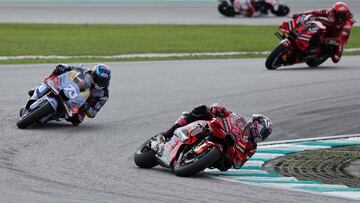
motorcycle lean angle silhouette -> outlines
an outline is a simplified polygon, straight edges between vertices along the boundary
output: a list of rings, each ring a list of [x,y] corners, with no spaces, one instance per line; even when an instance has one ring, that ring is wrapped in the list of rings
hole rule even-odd
[[[281,17],[289,15],[290,9],[287,5],[278,3],[278,0],[267,0],[265,1],[254,1],[253,5],[256,11],[258,11],[263,15],[268,15],[270,11],[273,15]],[[230,0],[219,0],[218,11],[223,15],[227,17],[234,17],[238,15],[241,15],[241,13],[235,12],[234,8],[231,3]],[[275,10],[273,6],[275,4],[279,5],[277,10]]]
[[[90,95],[90,85],[84,81],[84,74],[74,71],[70,71],[65,73],[58,76],[51,76],[45,79],[43,83],[49,90],[40,98],[32,103],[28,104],[27,110],[22,109],[20,114],[20,118],[17,123],[18,127],[23,129],[36,122],[43,123],[52,120],[59,120],[63,118],[69,118],[79,113],[80,107],[85,103],[87,99]],[[36,90],[33,94],[37,94]]]
[[[275,34],[281,41],[275,49],[270,54],[267,58],[265,64],[266,68],[273,71],[281,66],[287,66],[300,63],[306,63],[310,67],[317,67],[326,61],[336,50],[337,45],[336,42],[328,44],[323,43],[327,30],[325,26],[321,22],[317,20],[317,17],[310,15],[302,15],[288,22],[283,22],[279,29],[281,33],[277,32]]]
[[[134,161],[137,166],[141,168],[151,168],[159,165],[166,168],[172,169],[175,174],[179,176],[191,176],[207,168],[218,168],[216,164],[223,163],[225,155],[231,163],[239,163],[237,153],[243,153],[245,149],[240,149],[239,143],[241,143],[241,117],[236,114],[232,113],[228,116],[223,118],[217,117],[209,121],[199,120],[177,129],[171,139],[164,144],[161,148],[155,150],[151,148],[151,141],[155,139],[155,136],[144,142],[136,151],[134,155]],[[241,164],[237,167],[240,168]],[[230,148],[235,150],[229,150]]]

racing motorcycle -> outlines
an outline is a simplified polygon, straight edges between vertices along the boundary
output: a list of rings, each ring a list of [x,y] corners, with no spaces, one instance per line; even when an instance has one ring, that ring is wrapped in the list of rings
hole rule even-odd
[[[74,71],[70,71],[65,73],[58,76],[51,76],[45,79],[43,83],[49,90],[40,98],[31,104],[31,103],[26,104],[29,105],[27,109],[22,108],[20,112],[20,118],[17,123],[17,126],[22,129],[27,127],[32,124],[36,122],[41,123],[45,123],[51,120],[60,120],[63,118],[70,118],[74,116],[79,113],[80,108],[86,101],[90,94],[90,90],[91,84],[84,79],[85,75],[81,73]],[[38,94],[38,91],[34,91],[34,94]]]
[[[141,168],[151,168],[160,165],[167,168],[173,169],[174,173],[179,176],[191,176],[207,168],[219,168],[219,165],[227,161],[228,168],[232,163],[238,163],[236,153],[241,153],[238,151],[230,150],[230,145],[239,148],[237,143],[240,142],[241,124],[240,117],[233,113],[228,116],[223,118],[218,117],[213,119],[210,121],[196,121],[185,126],[177,129],[171,139],[161,146],[155,149],[151,148],[151,142],[155,139],[156,135],[143,143],[136,151],[134,155],[134,160],[136,165]],[[223,159],[226,155],[227,159]],[[241,168],[240,164],[237,168]]]
[[[317,17],[310,15],[303,15],[297,17],[289,22],[284,22],[279,28],[280,32],[276,32],[275,34],[281,41],[279,45],[270,53],[265,63],[267,69],[274,70],[281,66],[287,66],[299,63],[306,63],[310,67],[317,67],[323,63],[333,54],[336,49],[336,44],[330,45],[324,45],[325,37],[327,31],[326,27],[319,21]]]
[[[287,5],[281,4],[280,4],[278,0],[255,0],[257,1],[252,1],[252,3],[255,9],[255,11],[259,12],[264,15],[268,15],[269,11],[276,16],[280,16],[280,17],[289,15],[290,9]],[[233,17],[237,15],[241,15],[241,13],[235,12],[233,5],[233,0],[219,0],[218,11],[223,15],[227,17]],[[275,5],[279,7],[276,11],[274,8]]]

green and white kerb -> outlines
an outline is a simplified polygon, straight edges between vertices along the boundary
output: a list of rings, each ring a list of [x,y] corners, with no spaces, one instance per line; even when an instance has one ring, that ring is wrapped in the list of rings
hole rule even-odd
[[[263,167],[267,161],[293,153],[311,150],[328,149],[335,147],[351,146],[360,145],[360,134],[355,135],[349,135],[318,138],[295,140],[276,142],[269,142],[260,144],[257,151],[251,159],[247,162],[244,165],[240,170],[231,169],[226,172],[222,172],[214,169],[214,170],[207,169],[206,172],[212,177],[223,180],[243,183],[267,187],[301,191],[319,194],[339,197],[351,199],[360,200],[360,188],[352,188],[345,185],[337,184],[326,184],[319,181],[305,181],[299,180],[294,177],[285,177],[277,173],[264,171]]]

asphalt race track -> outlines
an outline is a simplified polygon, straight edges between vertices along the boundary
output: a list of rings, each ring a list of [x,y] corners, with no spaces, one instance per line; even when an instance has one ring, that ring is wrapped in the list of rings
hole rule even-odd
[[[329,203],[352,202],[348,200],[313,194],[252,186],[213,179],[204,174],[191,178],[178,178],[168,170],[157,167],[149,170],[140,169],[135,166],[132,159],[134,151],[145,139],[170,126],[177,118],[182,111],[189,110],[199,104],[210,104],[214,102],[222,102],[236,112],[240,112],[245,116],[249,116],[253,113],[264,113],[274,120],[274,132],[269,141],[356,133],[360,133],[359,118],[360,68],[360,57],[344,57],[339,64],[326,63],[322,68],[308,68],[303,65],[284,68],[274,71],[265,70],[263,59],[140,62],[110,63],[113,73],[110,90],[110,99],[108,103],[95,119],[87,120],[79,127],[74,127],[64,122],[58,123],[54,122],[44,126],[23,130],[17,129],[16,124],[20,107],[25,104],[27,90],[35,86],[50,72],[55,64],[47,65],[1,65],[0,96],[0,188],[1,202],[188,202],[324,202]],[[270,16],[258,18],[225,18],[216,11],[217,1],[207,3],[98,3],[94,4],[74,3],[0,3],[0,22],[49,23],[102,23],[197,24],[278,24],[285,19]],[[285,1],[292,9],[291,13],[316,8],[328,7],[332,1]],[[360,13],[360,0],[348,1],[354,13]]]
[[[238,17],[234,18],[226,18],[217,12],[217,0],[206,2],[160,2],[155,3],[143,2],[133,2],[130,0],[128,2],[116,3],[75,3],[40,3],[0,3],[0,22],[51,23],[107,23],[136,24],[248,24],[252,25],[263,24],[272,24],[277,25],[288,19],[276,17],[272,15],[263,17],[251,18]],[[291,10],[291,14],[302,11],[319,8],[326,8],[331,6],[334,1],[326,0],[300,0],[284,0],[280,2],[290,5]],[[347,2],[351,8],[357,19],[360,12],[360,1],[356,0],[348,0]]]
[[[268,141],[355,133],[359,133],[360,97],[360,67],[360,57],[345,57],[338,65],[328,63],[318,68],[308,68],[303,65],[284,68],[274,71],[267,71],[264,66],[264,59],[138,62],[110,63],[113,73],[110,90],[110,100],[94,120],[87,119],[80,127],[73,127],[65,122],[51,123],[45,126],[23,130],[17,129],[16,124],[19,109],[27,99],[27,90],[39,83],[41,79],[51,72],[54,65],[1,65],[0,96],[0,114],[2,119],[0,123],[0,194],[2,202],[190,202],[318,202],[335,203],[351,201],[348,200],[306,193],[258,187],[217,180],[202,174],[192,178],[178,178],[166,169],[158,168],[148,170],[136,168],[132,159],[134,151],[145,139],[170,126],[181,112],[203,103],[222,102],[234,111],[248,116],[256,112],[266,114],[274,120],[274,134]]]

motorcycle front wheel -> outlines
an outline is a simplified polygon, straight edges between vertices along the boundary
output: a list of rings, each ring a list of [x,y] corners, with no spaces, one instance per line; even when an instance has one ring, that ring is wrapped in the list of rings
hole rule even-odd
[[[282,57],[285,52],[286,52],[288,48],[282,44],[279,44],[270,54],[266,60],[265,65],[268,70],[274,70],[281,66],[283,63]]]
[[[151,148],[150,143],[153,138],[150,138],[150,139],[143,143],[136,151],[134,155],[134,161],[137,166],[141,168],[151,168],[156,166],[157,165],[158,165],[156,157],[156,152],[152,149]]]
[[[36,109],[24,115],[18,120],[17,124],[18,128],[23,129],[34,123],[38,121],[42,118],[48,115],[53,113],[54,111],[53,107],[51,105],[47,100],[43,105]]]
[[[234,17],[236,14],[233,7],[228,5],[226,2],[221,2],[218,6],[218,11],[223,15],[227,17]]]
[[[217,161],[221,158],[221,154],[219,150],[214,147],[212,147],[197,156],[193,153],[187,153],[179,160],[177,162],[174,167],[174,173],[179,176],[185,177],[193,175],[211,166]]]

